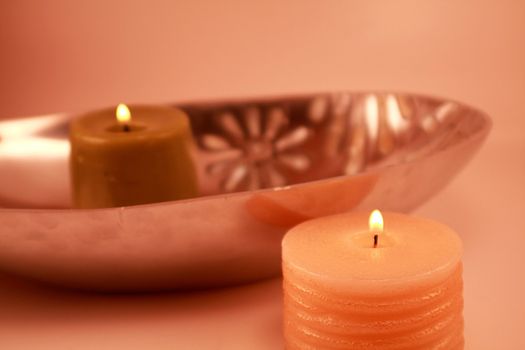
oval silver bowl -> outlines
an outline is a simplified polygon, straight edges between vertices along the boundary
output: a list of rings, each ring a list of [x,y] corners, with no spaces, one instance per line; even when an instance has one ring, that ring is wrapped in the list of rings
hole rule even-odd
[[[198,171],[201,198],[128,207],[87,210],[68,209],[70,202],[68,163],[68,125],[73,115],[56,115],[0,121],[0,225],[0,270],[61,286],[101,291],[143,291],[221,286],[271,277],[280,273],[280,243],[283,235],[291,227],[307,219],[353,210],[379,209],[407,212],[421,204],[445,186],[476,152],[488,134],[491,124],[489,117],[482,112],[458,102],[413,94],[389,93],[353,93],[342,92],[310,95],[227,101],[176,104],[190,115],[194,137],[192,152]]]

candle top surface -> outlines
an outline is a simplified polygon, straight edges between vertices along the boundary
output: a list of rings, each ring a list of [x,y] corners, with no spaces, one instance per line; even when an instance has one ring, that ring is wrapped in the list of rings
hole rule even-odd
[[[369,230],[369,212],[344,214],[316,219],[302,223],[289,231],[283,240],[283,264],[290,270],[304,278],[315,280],[322,280],[326,283],[358,285],[380,284],[385,285],[401,284],[419,280],[435,280],[449,275],[451,270],[456,269],[461,258],[462,252],[461,240],[451,229],[439,223],[430,220],[394,213],[384,213],[384,232],[378,232],[378,245],[374,249],[374,233]]]
[[[150,106],[130,105],[129,110],[131,115],[129,120],[124,123],[118,121],[115,108],[109,108],[93,112],[80,116],[73,121],[71,127],[71,135],[74,137],[80,137],[86,141],[92,141],[93,143],[116,142],[134,138],[162,137],[164,135],[168,136],[174,133],[182,133],[187,131],[189,127],[189,123],[185,113],[178,109],[166,106]],[[129,126],[129,131],[124,131],[123,125]]]

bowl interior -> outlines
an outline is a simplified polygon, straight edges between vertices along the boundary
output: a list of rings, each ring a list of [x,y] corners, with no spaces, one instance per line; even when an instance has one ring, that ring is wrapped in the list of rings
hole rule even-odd
[[[342,93],[232,101],[176,104],[189,114],[193,133],[192,156],[197,167],[200,197],[206,196],[281,187],[340,176],[352,176],[377,168],[416,160],[452,146],[478,134],[489,127],[488,118],[478,111],[459,103],[430,97],[395,93]],[[68,162],[69,147],[68,138],[69,121],[75,116],[65,115],[48,116],[0,122],[0,160],[3,170],[0,174],[0,206],[11,208],[67,208],[71,207]]]

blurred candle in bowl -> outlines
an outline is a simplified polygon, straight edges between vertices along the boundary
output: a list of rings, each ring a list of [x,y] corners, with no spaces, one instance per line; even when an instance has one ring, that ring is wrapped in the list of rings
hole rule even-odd
[[[73,121],[70,130],[71,151],[70,164],[74,205],[79,208],[95,208],[123,206],[159,202],[194,197],[197,193],[196,173],[190,151],[191,130],[187,116],[179,109],[155,106],[133,106],[129,108],[121,103],[116,109],[107,109],[87,114]]]
[[[284,288],[284,332],[286,349],[463,349],[463,315],[461,241],[455,233],[444,225],[428,220],[391,213],[385,213],[385,230],[383,230],[383,217],[376,210],[370,217],[365,213],[344,214],[307,221],[290,230],[284,238],[282,245]]]

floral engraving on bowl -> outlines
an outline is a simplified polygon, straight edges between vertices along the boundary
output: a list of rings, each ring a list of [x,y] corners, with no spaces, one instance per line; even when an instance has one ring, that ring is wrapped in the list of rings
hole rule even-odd
[[[300,149],[310,138],[312,130],[305,124],[298,125],[291,122],[288,114],[284,107],[278,106],[264,108],[256,106],[250,106],[243,109],[238,116],[233,111],[227,110],[214,115],[213,122],[218,128],[217,132],[207,133],[200,136],[199,143],[203,151],[213,154],[212,160],[206,166],[206,174],[220,179],[221,189],[226,192],[249,190],[288,185],[287,172],[305,173],[312,166],[309,157]]]

